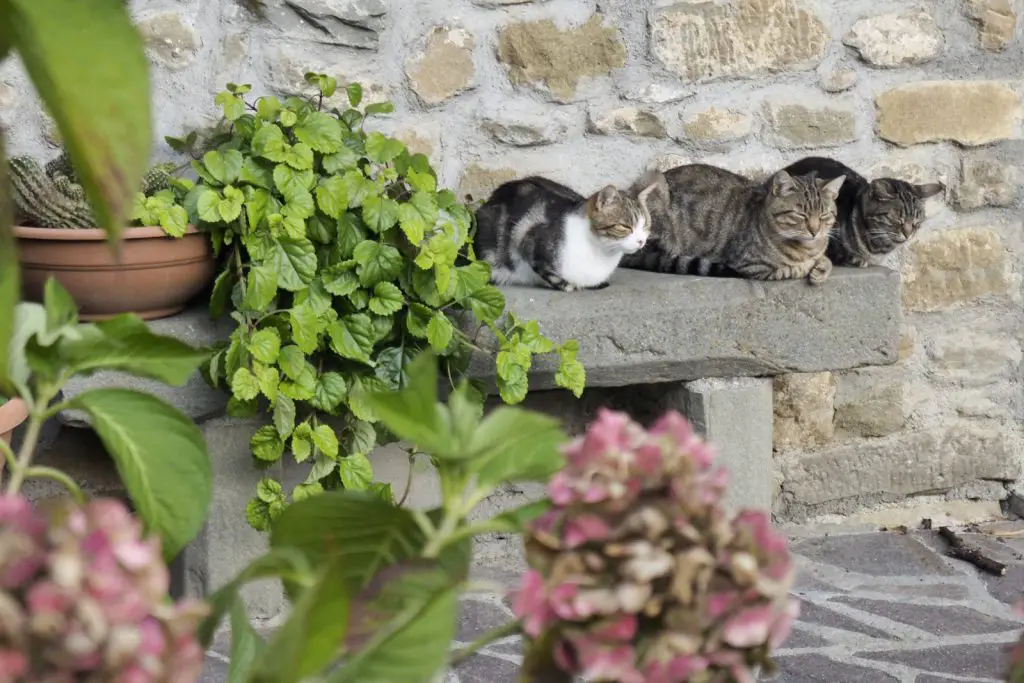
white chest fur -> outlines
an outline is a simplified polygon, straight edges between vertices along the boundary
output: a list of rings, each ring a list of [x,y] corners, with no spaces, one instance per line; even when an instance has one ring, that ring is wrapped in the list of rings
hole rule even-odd
[[[578,287],[591,287],[605,282],[617,267],[623,254],[617,250],[613,252],[603,248],[591,231],[589,220],[583,216],[571,215],[564,220],[565,238],[559,257],[559,273],[564,280]]]

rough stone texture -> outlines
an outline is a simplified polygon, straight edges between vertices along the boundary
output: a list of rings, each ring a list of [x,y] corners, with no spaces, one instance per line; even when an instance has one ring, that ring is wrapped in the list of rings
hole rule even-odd
[[[503,27],[499,33],[498,57],[508,67],[510,77],[514,83],[541,83],[558,98],[568,100],[575,96],[577,86],[582,78],[605,75],[625,64],[626,50],[615,28],[603,26],[600,16],[595,15],[582,25],[564,30],[560,29],[550,20],[514,23]]]
[[[667,68],[689,82],[728,77],[743,77],[782,70],[813,67],[823,57],[828,41],[828,31],[820,19],[798,0],[740,0],[736,3],[684,2],[653,12],[650,21],[651,48],[654,55]]]
[[[1012,4],[1012,0],[966,0],[964,7],[968,15],[977,22],[979,40],[982,47],[987,50],[995,52],[1005,50],[1013,40],[1016,26],[1017,16]]]
[[[622,269],[616,272],[606,290],[568,294],[551,290],[512,288],[504,289],[509,309],[522,318],[539,320],[542,331],[557,342],[574,337],[580,344],[579,358],[587,369],[588,386],[612,386],[713,377],[772,375],[889,364],[896,361],[899,333],[896,273],[880,268],[836,270],[827,287],[813,288],[803,281],[757,282],[732,279],[678,277]],[[530,387],[537,389],[552,388],[557,358],[534,358]],[[493,377],[493,362],[477,354],[470,371],[481,378]],[[684,321],[703,321],[695,326]],[[490,344],[484,336],[477,341]]]
[[[879,437],[894,433],[903,428],[907,418],[907,402],[905,396],[905,370],[902,366],[881,368],[868,368],[846,372],[839,375],[835,403],[835,426],[839,429],[865,437]]]
[[[157,63],[172,70],[179,70],[185,68],[195,60],[202,43],[196,31],[184,22],[181,14],[170,12],[157,15],[139,22],[138,29],[145,43],[148,55]]]
[[[975,479],[1012,480],[1020,476],[1020,465],[1010,452],[1010,435],[1000,428],[960,421],[943,428],[895,436],[883,441],[872,440],[834,447],[825,452],[793,459],[781,464],[785,480],[784,490],[805,504],[813,505],[855,497],[882,493],[908,495],[945,490]]]
[[[822,89],[830,93],[837,93],[846,91],[854,87],[860,78],[858,72],[852,69],[835,69],[828,71],[822,72],[819,77],[819,83]]]
[[[863,60],[874,66],[891,67],[907,64],[919,64],[930,60],[939,54],[944,44],[943,34],[929,13],[922,11],[911,13],[891,12],[859,20],[842,40],[845,45],[855,48]]]
[[[518,107],[507,105],[487,114],[481,121],[481,127],[498,142],[515,147],[528,147],[555,143],[565,139],[568,131],[568,121],[566,116],[554,115],[540,108],[527,105]]]
[[[698,432],[714,445],[717,455],[716,460],[733,473],[726,499],[727,504],[747,508],[770,509],[773,495],[772,486],[772,383],[770,379],[747,378],[743,379],[702,379],[685,385],[683,406],[679,406]]]
[[[959,209],[970,210],[989,206],[996,207],[1012,206],[1018,196],[1017,168],[993,158],[975,158],[965,157],[962,161],[959,183],[953,196]]]
[[[902,298],[904,307],[910,310],[929,311],[938,310],[973,300],[988,294],[999,294],[1007,291],[1010,282],[1006,269],[1006,255],[999,234],[994,230],[986,228],[964,228],[932,234],[922,238],[910,246],[911,258],[903,271]]]
[[[425,39],[422,50],[408,59],[406,63],[406,71],[412,89],[423,103],[429,106],[436,105],[473,86],[475,71],[473,56],[475,42],[473,36],[463,28],[440,26],[431,30]]]
[[[605,111],[590,112],[588,119],[588,131],[604,135],[625,134],[646,137],[662,138],[666,136],[665,126],[657,116],[648,111],[632,107],[624,107]]]
[[[955,382],[967,386],[982,386],[1004,379],[1013,378],[1019,374],[1022,355],[1020,344],[1014,339],[963,330],[957,333],[934,337],[926,346],[931,365],[933,376],[942,380]]]
[[[265,3],[267,18],[284,34],[301,41],[373,50],[378,49],[380,33],[385,27],[385,18],[388,8],[384,0],[289,0],[285,2],[274,1]]]
[[[856,136],[856,119],[852,109],[827,106],[818,107],[776,102],[767,102],[765,108],[765,115],[778,146],[787,149],[832,147],[853,141]]]
[[[464,170],[458,189],[458,197],[463,200],[467,195],[472,196],[474,200],[486,200],[492,191],[502,184],[518,177],[517,171],[510,168],[486,168],[476,164],[472,164]]]
[[[831,372],[779,375],[774,378],[774,429],[773,442],[775,450],[806,449],[826,443],[833,437],[834,400],[836,395],[837,381]]]
[[[682,123],[682,135],[679,141],[688,141],[698,145],[707,144],[716,144],[736,142],[745,138],[751,134],[753,127],[753,121],[749,115],[739,110],[712,107],[684,116]]]
[[[646,82],[641,84],[632,84],[625,87],[621,93],[621,97],[626,100],[647,104],[661,105],[680,101],[695,96],[695,91],[691,88],[682,87],[675,84],[660,82]]]
[[[1006,83],[975,81],[949,82],[931,81],[897,87],[882,94],[875,100],[878,111],[878,135],[884,139],[901,146],[948,140],[967,146],[976,146],[1011,137],[1020,108],[1019,96]]]

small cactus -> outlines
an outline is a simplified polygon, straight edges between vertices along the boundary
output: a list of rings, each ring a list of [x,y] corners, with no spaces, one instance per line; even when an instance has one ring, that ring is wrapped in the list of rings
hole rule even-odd
[[[83,229],[96,227],[95,217],[84,196],[77,200],[61,191],[53,180],[35,160],[25,156],[11,158],[9,164],[14,197],[19,222],[34,227]],[[67,192],[74,192],[71,186],[81,187],[69,181],[68,175],[62,175]],[[49,162],[48,167],[56,168],[55,162]]]
[[[143,177],[141,191],[148,197],[153,195],[169,187],[169,183],[172,177],[172,173],[176,167],[174,163],[166,162],[153,166]]]

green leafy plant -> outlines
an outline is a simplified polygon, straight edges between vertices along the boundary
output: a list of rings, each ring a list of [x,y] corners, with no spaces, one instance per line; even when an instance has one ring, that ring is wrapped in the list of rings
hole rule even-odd
[[[397,436],[420,444],[437,464],[443,500],[437,509],[420,511],[397,507],[363,491],[332,491],[296,502],[272,522],[271,549],[210,598],[212,612],[199,631],[202,642],[209,643],[218,624],[229,614],[232,636],[231,681],[321,681],[325,682],[392,681],[428,683],[445,667],[496,638],[517,631],[516,621],[494,630],[460,652],[450,654],[450,644],[456,633],[458,594],[475,586],[468,580],[472,537],[489,532],[516,533],[548,508],[547,502],[532,503],[477,522],[469,521],[476,506],[505,481],[546,481],[565,464],[559,450],[566,438],[555,419],[512,406],[501,406],[484,417],[467,382],[460,382],[445,403],[438,402],[438,363],[429,350],[410,362],[403,390],[367,393],[366,400],[381,424]],[[268,643],[251,629],[237,592],[248,581],[279,577],[292,598],[293,612]]]
[[[269,466],[290,451],[296,461],[313,463],[308,479],[287,494],[276,480],[264,479],[246,511],[250,524],[262,530],[293,501],[330,489],[371,490],[392,501],[390,485],[374,484],[369,452],[394,439],[367,397],[372,392],[401,390],[407,383],[407,364],[421,349],[433,349],[451,381],[466,371],[475,339],[465,332],[469,319],[489,328],[497,339],[497,388],[506,403],[520,402],[528,391],[527,375],[534,354],[559,352],[562,364],[555,381],[579,395],[586,379],[573,341],[559,347],[542,335],[537,323],[506,315],[504,296],[489,283],[489,265],[472,259],[472,214],[450,191],[438,188],[436,176],[424,154],[411,154],[400,141],[363,128],[366,118],[391,112],[388,102],[360,107],[363,92],[357,83],[346,87],[347,109],[327,108],[336,96],[336,81],[327,75],[310,73],[306,80],[319,90],[314,98],[265,96],[249,102],[250,86],[230,84],[216,98],[227,124],[193,166],[200,179],[184,201],[192,219],[209,231],[225,265],[216,282],[210,309],[215,318],[227,309],[238,324],[229,341],[211,360],[206,373],[211,384],[230,388],[229,413],[240,417],[265,412],[273,419],[254,433],[251,444],[256,465]],[[470,384],[474,403],[483,403],[484,386]],[[180,150],[193,147],[196,138],[173,141]]]

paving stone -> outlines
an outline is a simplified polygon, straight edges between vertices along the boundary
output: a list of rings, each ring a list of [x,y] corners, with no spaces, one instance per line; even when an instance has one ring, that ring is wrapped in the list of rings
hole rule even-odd
[[[508,654],[517,655],[522,655],[524,650],[523,642],[521,638],[517,638],[514,640],[510,640],[506,642],[501,642],[495,643],[487,647],[487,650]]]
[[[812,648],[819,647],[824,647],[830,644],[828,640],[799,629],[794,629],[789,636],[784,642],[780,648],[785,649]]]
[[[1000,577],[984,574],[980,577],[992,597],[1009,605],[1016,605],[1024,596],[1024,565],[1008,565],[1006,574]]]
[[[899,679],[877,670],[836,661],[822,655],[810,654],[782,657],[776,659],[781,671],[777,677],[769,679],[772,683],[836,683],[840,682],[873,683],[897,683]]]
[[[843,596],[834,599],[834,602],[849,605],[858,609],[909,625],[937,635],[961,635],[997,633],[1018,628],[1020,624],[992,617],[963,606],[941,606],[917,605],[891,600],[875,600]]]
[[[805,623],[814,624],[861,634],[877,638],[890,639],[893,637],[885,632],[862,623],[824,607],[802,600],[799,621]]]
[[[795,580],[793,592],[799,595],[809,591],[822,592],[846,592],[841,589],[823,581],[817,579],[809,575],[807,571],[799,571]]]
[[[492,603],[476,600],[463,600],[461,604],[458,633],[456,638],[462,642],[470,642],[492,629],[507,623],[512,620],[511,616],[499,606]]]
[[[967,586],[959,584],[923,584],[921,585],[864,585],[861,590],[892,595],[898,598],[917,597],[941,598],[952,600],[965,600],[969,598],[970,592]]]
[[[792,545],[793,551],[811,560],[840,567],[847,570],[874,576],[953,575],[957,574],[942,559],[908,535],[892,533],[874,533],[870,534],[843,535],[801,540]]]
[[[511,662],[501,659],[484,655],[475,655],[458,666],[455,670],[461,683],[517,683],[519,666]]]
[[[215,658],[208,655],[206,658],[203,671],[200,676],[198,683],[226,683],[228,677],[229,665],[218,658]]]
[[[1007,644],[992,643],[961,645],[946,645],[929,649],[857,653],[857,657],[878,661],[891,662],[931,672],[974,677],[989,677],[1002,680],[1006,658]],[[837,678],[835,680],[857,680]]]

